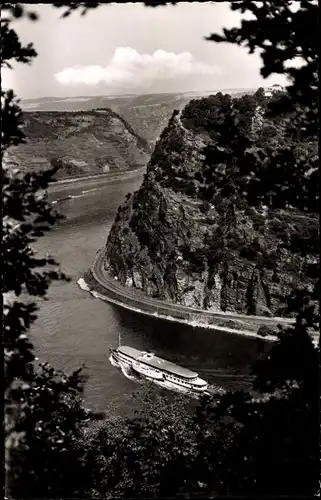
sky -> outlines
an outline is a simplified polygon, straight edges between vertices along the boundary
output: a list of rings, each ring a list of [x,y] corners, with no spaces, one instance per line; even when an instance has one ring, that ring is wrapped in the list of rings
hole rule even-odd
[[[261,60],[259,54],[249,55],[246,49],[229,44],[205,41],[204,37],[214,32],[221,33],[223,27],[240,26],[241,14],[231,11],[228,3],[203,2],[199,3],[183,3],[152,8],[139,4],[117,4],[103,5],[82,17],[78,11],[68,18],[60,19],[61,11],[47,4],[28,5],[28,9],[39,13],[39,20],[34,22],[24,19],[14,21],[13,26],[24,44],[33,42],[38,55],[31,65],[15,64],[13,70],[2,70],[2,87],[14,89],[17,95],[24,98],[90,96],[116,94],[203,91],[239,88],[255,88],[277,83],[284,85],[286,81],[283,76],[274,75],[265,81],[260,75]]]

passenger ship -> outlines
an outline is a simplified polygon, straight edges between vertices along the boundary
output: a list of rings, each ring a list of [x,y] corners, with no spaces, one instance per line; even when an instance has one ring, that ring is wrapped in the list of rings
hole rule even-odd
[[[141,351],[128,346],[122,346],[115,349],[110,349],[110,361],[114,366],[130,368],[138,374],[166,388],[174,390],[176,389],[183,392],[201,393],[205,391],[208,386],[207,382],[201,379],[196,372],[194,372],[156,356],[152,353]]]

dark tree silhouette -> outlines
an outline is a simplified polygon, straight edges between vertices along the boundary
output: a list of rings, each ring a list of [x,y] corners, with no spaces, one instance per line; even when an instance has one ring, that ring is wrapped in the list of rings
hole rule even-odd
[[[26,140],[21,127],[22,112],[12,90],[1,90],[1,159],[3,167],[2,180],[2,258],[4,374],[6,495],[11,498],[35,497],[39,498],[86,495],[86,476],[81,460],[82,426],[92,414],[83,407],[81,396],[83,389],[84,377],[79,369],[69,376],[45,364],[38,367],[35,358],[33,345],[27,335],[30,325],[36,318],[37,305],[30,299],[34,297],[44,297],[52,280],[67,280],[66,276],[60,271],[55,260],[49,256],[39,257],[33,249],[33,243],[54,225],[59,217],[47,201],[45,193],[55,169],[41,173],[29,173],[23,174],[6,164],[6,152],[9,147],[13,147]],[[32,44],[22,46],[16,33],[11,27],[12,19],[27,15],[30,20],[35,20],[37,16],[20,5],[4,4],[1,22],[1,66],[11,67],[12,61],[28,64],[37,55]]]

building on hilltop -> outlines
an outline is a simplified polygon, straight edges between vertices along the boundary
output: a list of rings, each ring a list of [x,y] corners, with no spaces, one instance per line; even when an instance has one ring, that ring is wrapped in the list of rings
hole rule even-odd
[[[279,92],[284,92],[284,90],[285,90],[283,86],[276,84],[273,85],[265,89],[264,93],[265,97],[271,97],[274,93]]]

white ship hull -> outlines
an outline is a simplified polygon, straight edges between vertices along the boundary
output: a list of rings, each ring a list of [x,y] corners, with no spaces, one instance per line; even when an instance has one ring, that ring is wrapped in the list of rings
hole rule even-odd
[[[197,397],[207,391],[208,385],[204,380],[200,379],[196,373],[192,380],[188,380],[188,378],[180,377],[176,373],[167,372],[157,365],[151,366],[144,359],[148,360],[155,355],[144,353],[136,359],[128,357],[116,349],[111,352],[109,359],[112,365],[121,369],[121,370],[127,378],[138,381],[137,376],[141,379],[148,380],[165,389],[181,393],[188,394],[191,396]],[[159,358],[157,358],[160,362],[169,363]],[[175,367],[180,368],[176,364]]]
[[[182,393],[186,393],[187,394],[191,392],[191,389],[187,387],[184,387],[178,384],[176,384],[168,380],[166,380],[163,382],[163,386],[168,389],[171,390]]]

